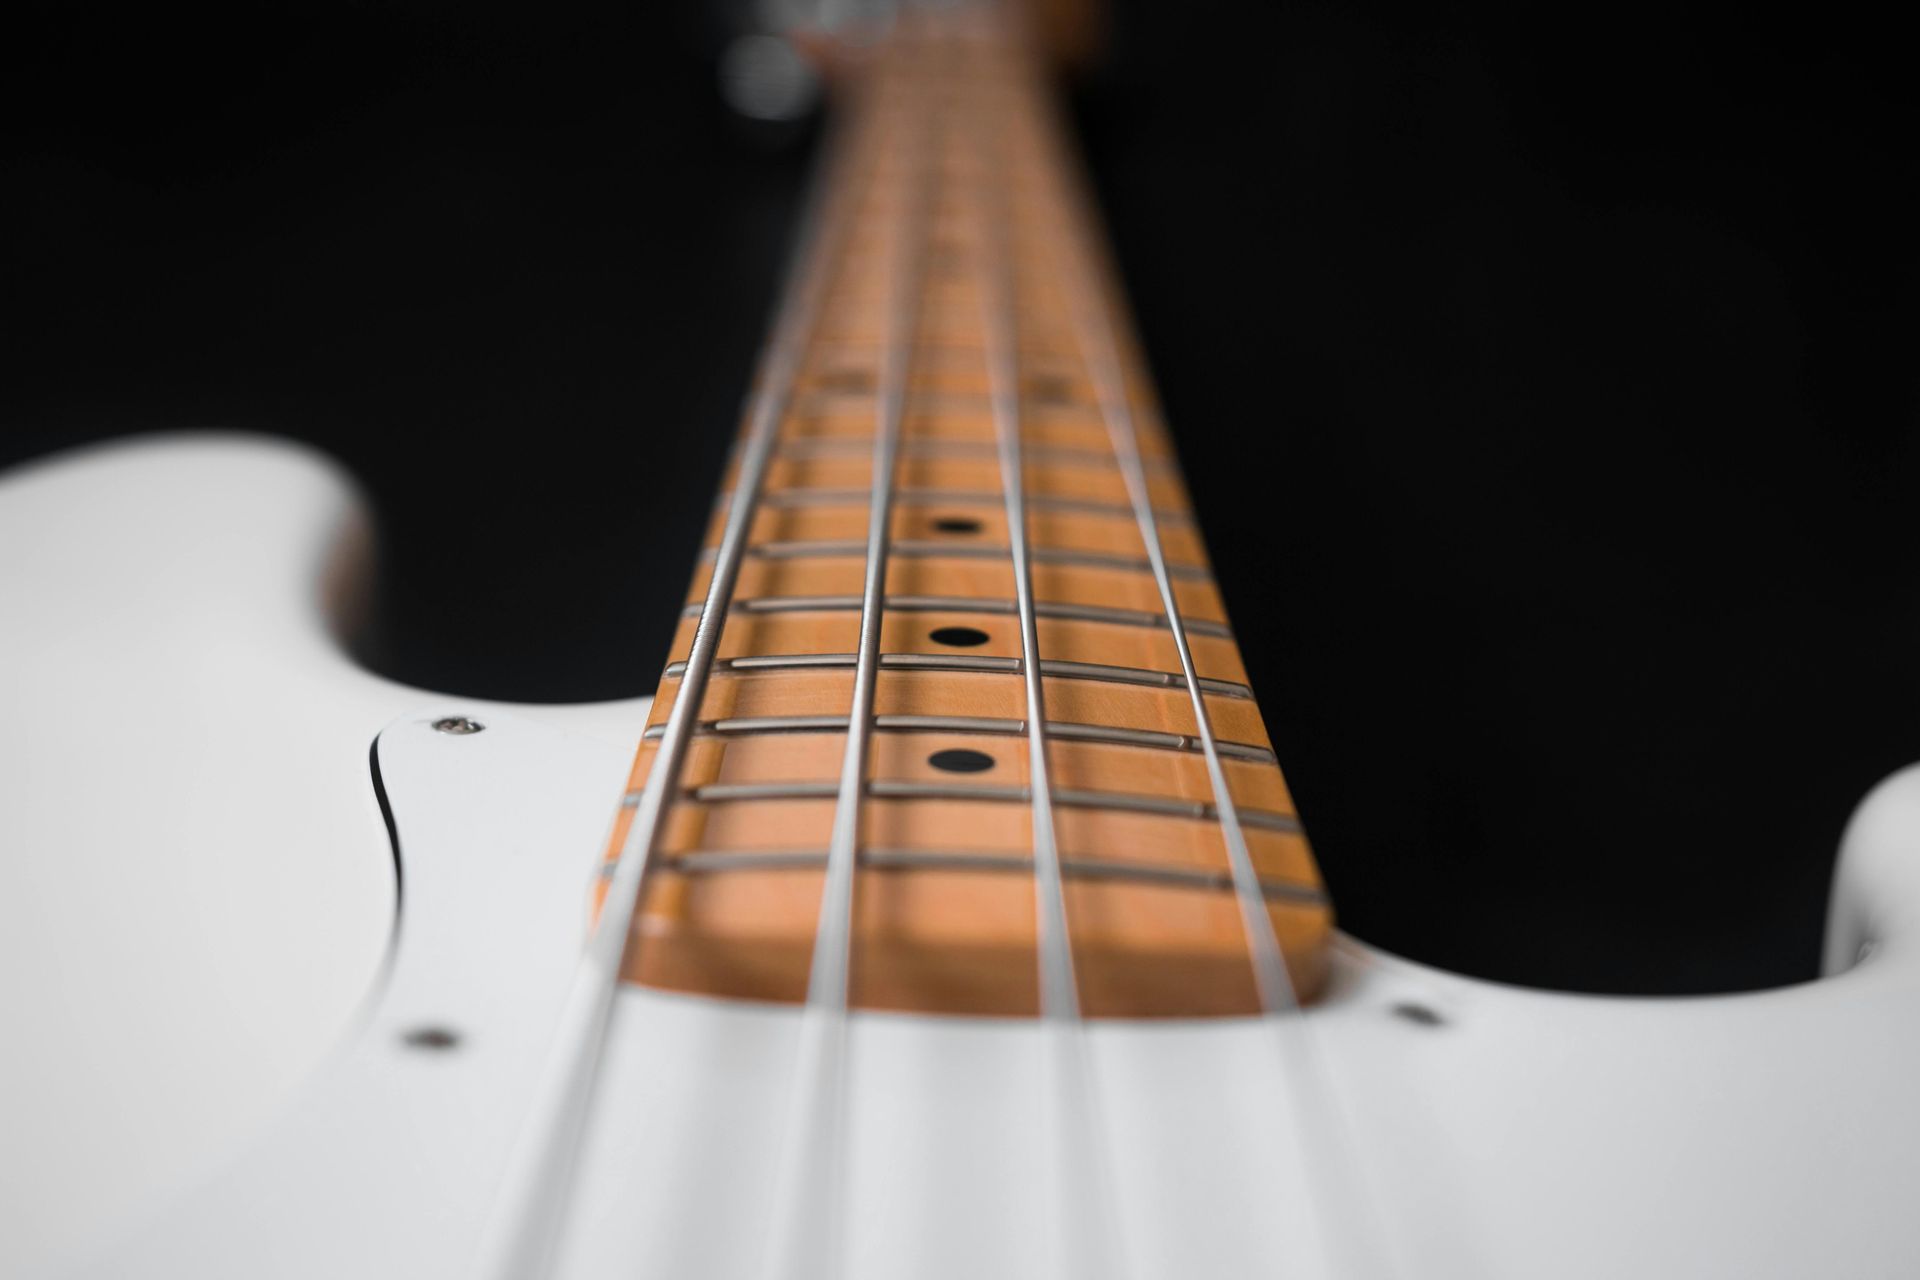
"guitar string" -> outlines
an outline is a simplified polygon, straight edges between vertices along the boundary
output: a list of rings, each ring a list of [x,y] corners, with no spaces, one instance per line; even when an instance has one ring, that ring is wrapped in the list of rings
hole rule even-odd
[[[865,574],[853,690],[805,1004],[801,1019],[788,1133],[779,1158],[763,1271],[768,1277],[807,1280],[839,1275],[844,1212],[848,1078],[847,1045],[853,914],[868,763],[871,750],[898,445],[904,419],[926,252],[937,189],[938,126],[933,105],[906,94],[906,114],[917,108],[920,116],[895,127],[912,145],[897,145],[896,171],[905,175],[906,207],[897,213],[890,253],[886,328],[875,401],[875,428]],[[902,34],[888,43],[893,76],[911,75],[920,48]]]
[[[1083,242],[1091,232],[1091,223],[1065,189],[1059,191],[1067,251],[1057,260],[1067,278],[1075,324],[1101,416],[1105,422],[1177,654],[1192,709],[1246,933],[1261,1008],[1268,1013],[1297,1010],[1300,1004],[1278,935],[1267,911],[1237,805],[1231,794],[1184,621],[1161,540],[1133,410],[1108,307],[1102,301],[1098,270]],[[1051,147],[1064,171],[1066,148],[1057,143]]]
[[[974,73],[974,117],[969,135],[976,159],[971,187],[981,243],[982,328],[1014,577],[1025,693],[1041,1018],[1042,1089],[1050,1122],[1045,1127],[1046,1181],[1055,1210],[1047,1274],[1081,1280],[1113,1280],[1126,1274],[1114,1246],[1113,1180],[1099,1114],[1099,1094],[1080,1010],[1053,805],[1042,665],[1033,586],[1024,472],[1020,370],[1019,266],[1007,191],[1013,180],[1011,123],[990,113],[996,98],[1032,93],[1023,62],[1011,84],[997,84]],[[1003,13],[989,35],[1010,46],[1015,37]]]
[[[898,454],[908,392],[914,332],[918,321],[926,247],[933,210],[937,164],[937,124],[922,118],[908,134],[923,141],[907,148],[909,206],[903,211],[888,282],[887,319],[877,390],[868,535],[849,727],[828,849],[828,869],[808,986],[808,1002],[843,1009],[848,1002],[852,904],[867,769],[871,746]]]
[[[1217,821],[1227,847],[1231,877],[1245,927],[1263,1017],[1273,1027],[1302,1148],[1318,1155],[1317,1175],[1304,1180],[1329,1270],[1344,1277],[1386,1280],[1401,1273],[1388,1252],[1378,1206],[1332,1076],[1296,987],[1264,896],[1236,804],[1232,798],[1159,535],[1113,319],[1114,293],[1091,248],[1097,223],[1085,191],[1090,184],[1061,137],[1059,121],[1049,116],[1046,125],[1059,179],[1060,214],[1068,229],[1065,267],[1076,299],[1075,321],[1135,513],[1183,671],[1214,796]]]
[[[1008,165],[981,136],[995,127],[990,120],[976,119],[968,136],[976,161],[972,189],[984,268],[980,275],[983,331],[991,413],[995,429],[1014,582],[1026,708],[1033,849],[1041,1010],[1044,1017],[1075,1020],[1080,1012],[1069,937],[1049,769],[1043,679],[1032,574],[1025,487],[1018,347],[1017,282],[1004,190]],[[976,101],[975,113],[985,112]]]
[[[728,515],[676,699],[603,897],[601,911],[579,962],[531,1103],[476,1246],[474,1273],[497,1280],[519,1280],[545,1274],[552,1260],[634,922],[701,705],[778,435],[832,271],[846,247],[851,211],[868,181],[864,134],[873,126],[855,110],[829,136],[806,201],[795,248],[799,274],[784,296],[747,403],[748,437],[739,455]]]

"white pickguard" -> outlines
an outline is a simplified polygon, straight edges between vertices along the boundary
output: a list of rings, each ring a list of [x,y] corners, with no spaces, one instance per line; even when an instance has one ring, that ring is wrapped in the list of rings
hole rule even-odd
[[[358,514],[338,474],[291,446],[232,438],[144,442],[26,469],[0,484],[0,1011],[0,1275],[465,1276],[584,931],[587,890],[646,704],[510,710],[398,688],[352,667],[331,638],[323,582]],[[1877,791],[1852,825],[1836,886],[1829,979],[1795,989],[1717,999],[1638,1001],[1548,995],[1459,979],[1342,940],[1335,993],[1302,1023],[1091,1024],[1064,1076],[1040,1025],[869,1015],[851,1020],[838,1267],[849,1277],[1906,1276],[1920,1271],[1920,1110],[1909,1093],[1920,1072],[1920,777],[1908,772]],[[629,990],[620,997],[556,1269],[564,1277],[804,1275],[767,1265],[800,1014]],[[367,760],[375,734],[405,870],[397,935],[392,859]],[[1063,1141],[1063,1078],[1091,1123]],[[447,736],[430,721],[454,713],[484,721],[483,734]],[[448,1049],[409,1047],[407,1035],[441,1028],[460,1038]],[[1065,1167],[1081,1194],[1064,1203],[1055,1173]]]

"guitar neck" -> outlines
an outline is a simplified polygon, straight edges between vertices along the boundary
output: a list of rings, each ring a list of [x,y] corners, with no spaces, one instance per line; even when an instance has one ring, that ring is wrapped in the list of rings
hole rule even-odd
[[[1311,997],[1321,984],[1332,917],[1251,689],[1167,438],[1035,59],[1007,13],[980,7],[901,19],[848,89],[800,259],[773,330],[608,853],[605,910],[630,929],[624,976],[651,987],[761,1000],[990,1015],[1197,1016],[1269,1012]]]

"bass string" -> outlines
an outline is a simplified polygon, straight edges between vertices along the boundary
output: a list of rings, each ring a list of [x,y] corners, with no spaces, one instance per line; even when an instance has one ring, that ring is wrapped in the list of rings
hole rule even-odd
[[[1045,1157],[1053,1212],[1048,1274],[1080,1280],[1105,1280],[1126,1275],[1116,1244],[1113,1180],[1100,1115],[1100,1094],[1080,1012],[1050,776],[1043,662],[1038,634],[1022,438],[1020,272],[1007,193],[1014,183],[1012,120],[996,118],[1006,96],[1033,97],[1031,58],[1011,44],[1012,32],[995,31],[1013,55],[1012,78],[999,85],[976,74],[967,82],[974,94],[968,137],[972,157],[970,193],[979,246],[982,331],[1014,578],[1026,712],[1033,871],[1036,896],[1036,952],[1042,1025],[1041,1087],[1046,1114]]]
[[[1101,274],[1088,245],[1095,224],[1072,193],[1072,183],[1063,177],[1058,193],[1066,249],[1053,259],[1068,294],[1077,344],[1094,388],[1096,406],[1103,421],[1179,661],[1207,771],[1216,814],[1242,919],[1262,1011],[1267,1013],[1294,1012],[1301,1007],[1278,934],[1269,915],[1238,808],[1230,789],[1205,698],[1206,684],[1198,675],[1185,622],[1161,539],[1132,402],[1109,304],[1100,283]],[[1058,134],[1058,124],[1049,120],[1048,147],[1054,171],[1067,175],[1070,154]]]
[[[844,1010],[849,999],[852,905],[867,769],[870,758],[897,467],[929,232],[937,189],[938,123],[929,117],[904,132],[920,144],[904,146],[909,204],[898,221],[889,268],[886,326],[876,390],[868,528],[848,736],[843,758],[828,849],[828,864],[808,985],[808,1004]]]
[[[877,683],[899,443],[909,392],[930,231],[938,203],[942,104],[917,92],[907,96],[898,134],[896,170],[905,174],[903,199],[890,230],[885,330],[876,390],[870,497],[855,675],[805,1003],[801,1018],[787,1133],[780,1153],[762,1273],[777,1280],[839,1275],[846,1177],[847,1017],[852,956],[852,925]],[[897,35],[886,52],[897,61],[888,69],[907,83],[922,45]]]
[[[1020,666],[1025,696],[1032,840],[1036,896],[1036,933],[1042,1017],[1076,1020],[1080,1011],[1068,929],[1048,757],[1042,660],[1038,637],[1025,479],[1019,357],[1018,279],[1005,192],[1010,174],[1004,150],[992,144],[996,124],[976,99],[966,135],[972,160],[970,197],[980,250],[981,317],[991,416],[994,424],[1015,590],[1015,608],[1021,643]]]
[[[1161,543],[1113,316],[1117,295],[1090,246],[1097,224],[1087,192],[1091,184],[1062,137],[1060,122],[1049,112],[1045,117],[1051,171],[1060,175],[1058,195],[1062,219],[1068,224],[1067,249],[1058,264],[1074,303],[1074,324],[1147,553],[1187,686],[1246,936],[1263,1016],[1275,1032],[1281,1072],[1303,1149],[1315,1161],[1306,1185],[1331,1270],[1345,1277],[1385,1280],[1401,1272],[1386,1252],[1379,1208],[1324,1053],[1313,1031],[1311,1013],[1302,1005],[1254,865],[1238,809],[1232,796]]]
[[[846,250],[856,199],[871,179],[873,164],[864,144],[874,125],[868,112],[852,111],[830,137],[810,190],[798,236],[800,275],[785,293],[748,400],[746,441],[739,453],[728,516],[678,693],[604,895],[601,910],[575,972],[548,1055],[475,1250],[473,1273],[497,1280],[522,1280],[547,1273],[556,1247],[613,1011],[614,1000],[666,814],[671,808],[734,592],[746,543],[779,433],[834,267]]]

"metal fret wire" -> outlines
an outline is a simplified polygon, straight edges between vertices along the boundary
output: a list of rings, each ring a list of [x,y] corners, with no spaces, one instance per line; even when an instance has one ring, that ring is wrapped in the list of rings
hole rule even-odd
[[[926,245],[934,208],[937,126],[930,117],[901,130],[920,144],[905,146],[910,206],[900,219],[889,267],[887,333],[878,385],[865,578],[847,744],[837,794],[796,1063],[789,1127],[780,1159],[763,1271],[769,1277],[812,1280],[839,1275],[845,1187],[846,1044],[853,906],[867,769],[872,737],[892,500]]]
[[[774,444],[834,262],[843,250],[855,194],[864,189],[866,173],[856,167],[861,116],[833,135],[827,156],[816,172],[796,243],[802,274],[783,299],[756,385],[749,396],[749,443],[740,460],[731,507],[690,652],[690,665],[668,719],[658,750],[563,1008],[554,1045],[476,1249],[475,1273],[497,1280],[520,1280],[544,1274],[550,1265],[632,926],[644,890],[657,838],[693,732]]]
[[[1070,621],[1090,621],[1126,626],[1162,628],[1167,624],[1163,613],[1036,601],[1037,616]],[[889,595],[883,606],[896,613],[912,611],[1014,613],[1017,607],[1015,601],[981,597],[949,597],[918,595]],[[768,613],[851,610],[859,607],[859,599],[851,596],[786,596],[778,597],[750,597],[733,601],[731,607],[747,612]],[[1231,639],[1232,632],[1223,624],[1189,620],[1185,624],[1189,634]],[[685,616],[699,616],[700,605],[693,605]]]
[[[766,505],[786,508],[848,505],[859,502],[863,496],[862,491],[836,488],[787,488],[765,496]],[[902,486],[895,495],[898,500],[921,505],[974,505],[997,506],[1001,495],[991,492]],[[1128,518],[1132,515],[1131,504],[1044,495],[1029,495],[1029,509]],[[1183,512],[1161,510],[1157,513],[1162,524],[1193,524],[1191,516]],[[724,506],[727,496],[723,494],[715,505]]]

